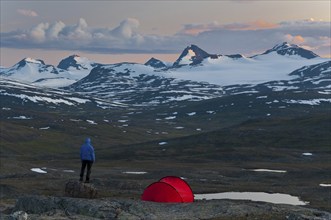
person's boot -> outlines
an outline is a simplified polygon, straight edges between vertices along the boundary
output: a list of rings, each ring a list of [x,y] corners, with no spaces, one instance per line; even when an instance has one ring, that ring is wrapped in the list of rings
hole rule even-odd
[[[87,179],[86,178],[85,183],[89,183],[89,179]]]
[[[79,180],[81,183],[83,180],[83,178],[81,176]]]

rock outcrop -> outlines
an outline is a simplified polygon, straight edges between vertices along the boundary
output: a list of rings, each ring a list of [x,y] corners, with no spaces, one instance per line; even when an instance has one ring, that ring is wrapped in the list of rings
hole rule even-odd
[[[276,220],[280,219],[295,220],[320,220],[331,219],[331,213],[299,206],[274,204],[269,203],[245,201],[218,200],[204,201],[197,201],[193,203],[162,203],[146,202],[138,200],[126,199],[90,199],[59,197],[33,196],[26,196],[19,199],[13,211],[22,210],[29,213],[29,218],[34,219],[63,219],[64,216],[67,219],[155,219],[210,219],[244,219],[248,220],[259,219],[263,220],[270,219]]]
[[[74,181],[70,180],[72,181],[68,181],[65,186],[65,196],[79,198],[87,198],[91,199],[96,198],[97,194],[97,190],[94,186],[93,184],[80,182],[78,181]]]

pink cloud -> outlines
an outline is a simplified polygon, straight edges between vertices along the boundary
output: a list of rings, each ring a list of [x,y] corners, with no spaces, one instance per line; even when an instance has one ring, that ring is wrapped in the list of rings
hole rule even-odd
[[[232,30],[234,31],[247,30],[245,31],[252,30],[273,29],[278,28],[280,24],[273,23],[263,20],[257,20],[257,21],[241,23],[233,23],[229,24],[221,25],[216,22],[214,22],[207,24],[186,24],[180,32],[181,34],[185,34],[195,36],[201,33],[209,31],[224,30]]]
[[[270,29],[274,29],[280,26],[279,25],[279,24],[268,22],[264,20],[256,20],[258,21],[243,23],[236,23],[224,25],[224,29],[231,30],[253,30]]]
[[[301,44],[305,42],[306,40],[300,35],[292,36],[291,34],[287,34],[286,36],[285,34],[284,40],[291,43],[298,44],[300,45]]]

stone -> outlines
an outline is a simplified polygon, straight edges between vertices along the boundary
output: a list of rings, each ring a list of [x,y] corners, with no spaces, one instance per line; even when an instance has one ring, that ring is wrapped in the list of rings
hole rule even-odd
[[[28,218],[28,214],[26,212],[22,211],[17,211],[12,214],[11,215],[12,219],[17,220],[27,220]]]
[[[65,186],[65,196],[79,198],[87,198],[92,199],[97,197],[97,190],[95,186],[93,184],[89,183],[85,183],[71,180],[67,182]]]

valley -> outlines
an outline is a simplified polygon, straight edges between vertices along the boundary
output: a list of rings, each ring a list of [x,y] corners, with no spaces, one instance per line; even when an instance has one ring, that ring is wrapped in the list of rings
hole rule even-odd
[[[145,187],[164,176],[173,175],[182,177],[188,182],[195,194],[230,192],[249,192],[282,193],[297,197],[305,203],[304,207],[331,212],[331,163],[331,136],[330,61],[316,57],[306,51],[304,57],[290,57],[296,52],[303,52],[296,47],[283,44],[268,51],[264,55],[280,56],[279,61],[306,63],[282,74],[280,79],[277,74],[255,83],[249,81],[232,84],[208,83],[208,71],[214,70],[213,74],[217,73],[217,69],[230,66],[220,64],[223,59],[233,59],[234,56],[220,57],[216,66],[209,65],[216,55],[203,53],[195,58],[189,57],[184,52],[171,68],[154,61],[159,67],[128,63],[105,65],[85,65],[82,71],[91,72],[80,79],[76,78],[72,84],[55,82],[53,77],[31,82],[17,80],[2,69],[0,83],[1,107],[0,168],[1,212],[9,213],[18,197],[30,195],[63,197],[65,182],[78,179],[80,166],[79,148],[86,137],[90,137],[96,152],[96,162],[93,166],[91,181],[99,190],[98,199],[128,199],[138,202]],[[62,68],[73,69],[81,66],[62,62]],[[184,74],[206,74],[195,79]],[[265,212],[259,217],[267,219],[269,213]],[[58,85],[45,87],[49,81]],[[205,77],[204,81],[198,80]]]

